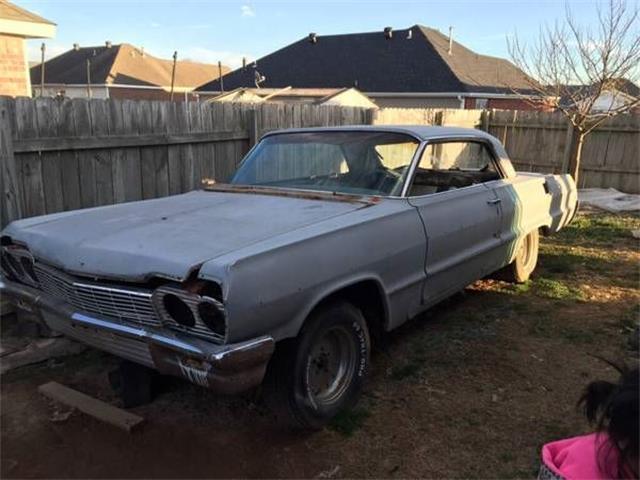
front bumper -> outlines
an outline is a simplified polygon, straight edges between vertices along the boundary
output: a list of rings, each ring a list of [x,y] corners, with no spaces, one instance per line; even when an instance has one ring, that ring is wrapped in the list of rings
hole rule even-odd
[[[181,377],[201,386],[226,394],[237,393],[251,388],[261,383],[265,373],[267,364],[274,350],[274,340],[267,335],[235,344],[218,345],[199,339],[162,330],[128,325],[107,318],[88,315],[73,309],[69,304],[43,294],[37,289],[2,278],[0,282],[0,293],[11,297],[17,301],[19,306],[41,313],[43,321],[52,329],[79,341],[157,370],[161,373]]]

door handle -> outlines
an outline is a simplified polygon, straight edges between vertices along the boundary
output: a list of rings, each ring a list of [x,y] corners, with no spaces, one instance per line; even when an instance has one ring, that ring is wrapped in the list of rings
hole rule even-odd
[[[500,197],[495,199],[492,199],[487,201],[488,204],[493,205],[499,204],[501,201]]]

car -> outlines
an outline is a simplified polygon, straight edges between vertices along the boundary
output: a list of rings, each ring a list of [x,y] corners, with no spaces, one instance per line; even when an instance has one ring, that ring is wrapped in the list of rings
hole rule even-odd
[[[282,420],[304,428],[319,428],[357,401],[370,366],[371,341],[481,278],[494,274],[514,282],[526,282],[537,264],[539,235],[551,235],[569,223],[577,210],[577,189],[570,175],[516,173],[501,143],[488,133],[472,129],[424,126],[354,126],[270,131],[250,150],[227,185],[206,180],[200,190],[174,196],[15,220],[1,233],[3,292],[40,314],[48,328],[161,373],[178,376],[220,393],[237,393],[263,384],[266,397]]]

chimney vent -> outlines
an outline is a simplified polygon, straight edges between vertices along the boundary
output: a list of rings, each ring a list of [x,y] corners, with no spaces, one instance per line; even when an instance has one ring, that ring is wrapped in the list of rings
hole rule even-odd
[[[74,43],[73,45],[73,49],[76,51],[77,51],[81,48],[80,47],[78,43]]]
[[[387,40],[392,39],[393,35],[392,27],[385,27],[384,30],[384,35]]]
[[[407,33],[407,40],[411,40],[412,38],[412,31],[410,28]]]
[[[451,26],[449,26],[449,39],[448,54],[451,55],[452,55],[452,46],[453,40],[452,35],[453,27]]]
[[[317,34],[313,32],[311,33],[309,33],[308,38],[310,43],[314,44],[317,43]]]
[[[243,57],[242,60],[242,67],[243,71],[246,70],[246,66],[247,62],[246,57]]]
[[[112,42],[109,40],[108,39],[105,43],[106,48],[111,48],[112,46]]]

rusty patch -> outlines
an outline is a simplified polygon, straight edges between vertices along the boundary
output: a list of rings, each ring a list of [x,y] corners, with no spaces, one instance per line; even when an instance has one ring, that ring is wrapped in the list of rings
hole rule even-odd
[[[214,191],[236,193],[247,193],[265,195],[270,195],[315,200],[332,201],[352,203],[362,203],[368,205],[379,203],[381,199],[379,196],[368,196],[347,194],[335,192],[328,192],[301,190],[297,190],[245,185],[219,184],[205,179],[202,183],[203,189],[207,191]]]

